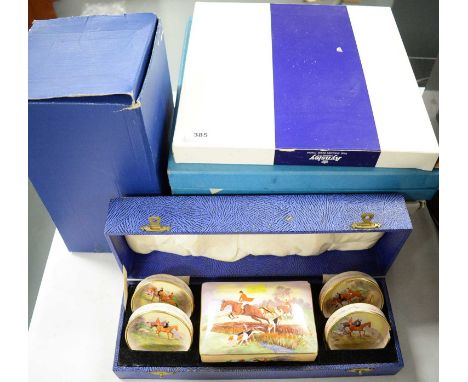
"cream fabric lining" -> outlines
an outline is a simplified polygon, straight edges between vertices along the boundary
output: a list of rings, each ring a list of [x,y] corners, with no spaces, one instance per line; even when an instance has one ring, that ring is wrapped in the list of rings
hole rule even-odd
[[[270,255],[281,256],[294,255],[307,256],[318,255],[326,251],[333,250],[345,251],[370,249],[383,236],[383,232],[367,232],[365,233],[301,234],[250,234],[228,235],[129,235],[125,237],[130,248],[135,252],[141,254],[147,254],[156,250],[184,256],[203,256],[222,261],[233,262],[249,255]]]

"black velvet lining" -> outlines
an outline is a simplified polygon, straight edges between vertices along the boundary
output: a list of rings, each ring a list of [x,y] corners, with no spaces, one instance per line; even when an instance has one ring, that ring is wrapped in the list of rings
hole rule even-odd
[[[118,361],[118,365],[123,367],[199,367],[212,365],[218,367],[232,367],[234,363],[202,363],[199,354],[199,334],[200,314],[201,284],[214,279],[194,278],[189,281],[195,300],[195,309],[191,318],[194,329],[194,336],[192,346],[188,352],[156,352],[134,351],[129,348],[125,341],[125,328],[131,314],[130,301],[138,282],[129,282],[128,289],[128,299],[123,321]],[[319,347],[317,359],[313,362],[268,362],[269,365],[297,366],[306,364],[325,365],[333,365],[385,363],[394,363],[398,362],[396,346],[394,338],[395,333],[391,332],[391,338],[385,349],[371,350],[353,350],[335,351],[328,350],[324,338],[324,329],[326,321],[319,308],[319,295],[322,285],[321,279],[313,278],[300,278],[310,282],[312,290],[315,320]],[[239,367],[243,365],[265,367],[265,363],[257,362],[237,363]],[[263,280],[261,278],[237,278],[235,281]],[[268,279],[262,278],[266,281],[294,280],[292,278],[282,278]],[[388,319],[388,311],[385,303],[383,311]],[[234,281],[233,279],[216,279],[216,281]],[[378,280],[384,289],[383,280]]]

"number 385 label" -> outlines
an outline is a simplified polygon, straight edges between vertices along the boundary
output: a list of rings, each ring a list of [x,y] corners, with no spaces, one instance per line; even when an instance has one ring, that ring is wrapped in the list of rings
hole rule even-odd
[[[190,130],[192,131],[187,131],[184,135],[184,140],[187,142],[199,142],[199,143],[207,141],[211,135],[208,131],[198,131]]]

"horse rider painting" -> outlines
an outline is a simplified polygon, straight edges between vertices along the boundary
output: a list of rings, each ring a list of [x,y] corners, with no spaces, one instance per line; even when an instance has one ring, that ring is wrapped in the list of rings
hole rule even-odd
[[[240,293],[240,294],[239,301],[239,302],[246,303],[251,302],[255,299],[248,297],[242,290],[238,292]]]

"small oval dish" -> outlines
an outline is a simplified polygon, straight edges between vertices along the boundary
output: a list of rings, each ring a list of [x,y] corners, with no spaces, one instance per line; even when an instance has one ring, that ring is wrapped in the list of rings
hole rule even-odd
[[[319,298],[320,309],[326,318],[330,317],[333,313],[344,306],[356,303],[365,303],[373,305],[382,310],[384,299],[381,289],[375,279],[369,275],[361,272],[353,271],[338,274],[329,279],[322,288]]]
[[[137,286],[131,300],[131,306],[132,312],[144,305],[154,303],[163,303],[174,306],[182,310],[190,317],[194,308],[194,300],[192,292],[189,286],[184,281],[177,277],[166,274],[156,274],[143,279]]]
[[[125,333],[125,339],[130,349],[142,351],[187,351],[191,346],[193,335],[193,326],[188,316],[180,309],[165,303],[153,303],[142,306],[132,313],[128,322]]]
[[[340,308],[331,315],[325,326],[325,339],[328,345],[331,350],[353,350],[380,349],[386,346],[390,338],[390,326],[382,311],[373,305],[362,303],[357,303]]]

